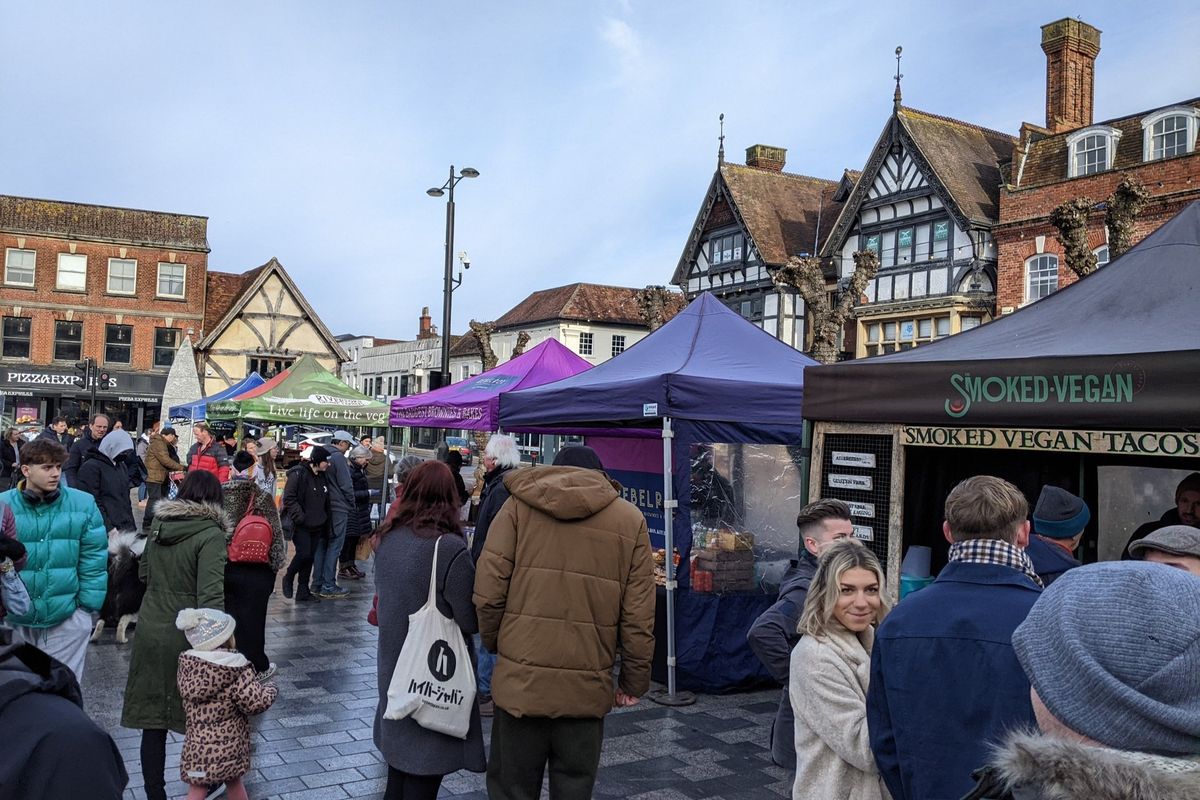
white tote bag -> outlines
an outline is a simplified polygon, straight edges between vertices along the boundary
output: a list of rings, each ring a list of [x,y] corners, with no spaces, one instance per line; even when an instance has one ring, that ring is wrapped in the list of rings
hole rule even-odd
[[[439,538],[435,545],[427,602],[417,611],[409,616],[409,628],[388,689],[384,719],[402,719],[410,716],[424,728],[461,739],[466,739],[476,694],[475,673],[463,635],[454,620],[441,613],[436,604],[436,579]]]

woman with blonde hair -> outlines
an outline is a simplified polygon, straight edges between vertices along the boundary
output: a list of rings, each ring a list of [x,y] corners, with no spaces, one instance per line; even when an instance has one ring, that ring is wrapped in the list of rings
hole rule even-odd
[[[802,637],[791,654],[789,692],[795,718],[796,773],[793,799],[821,797],[833,800],[891,800],[876,768],[868,737],[866,702],[874,628],[889,611],[884,574],[877,557],[858,540],[842,538],[823,552],[807,596],[798,627]]]

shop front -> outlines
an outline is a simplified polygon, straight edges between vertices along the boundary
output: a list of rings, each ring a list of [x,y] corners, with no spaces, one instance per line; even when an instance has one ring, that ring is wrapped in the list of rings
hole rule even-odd
[[[3,418],[22,424],[47,421],[59,415],[67,417],[73,428],[82,423],[94,413],[103,413],[120,420],[127,430],[140,430],[159,418],[167,375],[148,372],[137,372],[105,368],[99,371],[109,374],[109,385],[105,388],[96,387],[96,408],[91,407],[91,386],[85,386],[83,378],[72,366],[0,365],[0,395],[3,399]]]

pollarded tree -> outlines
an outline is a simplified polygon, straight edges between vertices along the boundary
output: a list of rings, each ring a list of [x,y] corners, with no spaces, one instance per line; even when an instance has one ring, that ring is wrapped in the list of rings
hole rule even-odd
[[[1126,172],[1117,186],[1107,200],[1105,215],[1105,222],[1108,233],[1108,242],[1110,259],[1116,258],[1129,250],[1133,243],[1134,223],[1149,198],[1149,190],[1134,176]]]
[[[637,300],[639,311],[649,330],[652,333],[664,324],[665,320],[667,304],[672,294],[664,285],[649,285],[637,292]]]
[[[878,271],[880,264],[878,255],[874,251],[866,250],[853,253],[855,269],[846,286],[840,288],[832,301],[826,289],[826,282],[820,259],[813,257],[791,257],[785,266],[775,271],[773,281],[778,288],[797,291],[804,301],[807,316],[813,332],[812,357],[822,363],[834,363],[838,359],[840,334],[853,309],[861,302],[865,288]]]
[[[531,338],[530,334],[523,330],[518,333],[516,342],[513,349],[510,359],[511,360],[516,358],[524,353],[525,349]]]
[[[1082,277],[1095,271],[1097,267],[1097,258],[1089,246],[1087,229],[1089,214],[1094,206],[1093,201],[1085,197],[1079,197],[1057,206],[1050,215],[1050,221],[1058,231],[1057,237],[1064,250],[1066,266],[1078,276]]]

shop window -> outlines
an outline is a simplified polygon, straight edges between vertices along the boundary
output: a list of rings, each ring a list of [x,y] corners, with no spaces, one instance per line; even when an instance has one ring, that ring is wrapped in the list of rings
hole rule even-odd
[[[78,361],[81,357],[82,347],[83,327],[81,322],[74,321],[56,320],[55,325],[55,334],[53,358],[60,361]]]
[[[36,250],[7,249],[5,256],[5,283],[9,285],[29,287],[34,286],[36,255]]]
[[[1027,303],[1032,302],[1047,296],[1055,291],[1058,287],[1058,256],[1051,254],[1041,254],[1028,259],[1025,266],[1025,299]]]
[[[250,357],[249,362],[249,372],[258,372],[265,380],[274,377],[291,366],[295,359],[291,358],[265,357]],[[372,394],[379,394],[382,388],[382,376],[377,380],[376,391]]]
[[[181,299],[185,296],[186,264],[159,262],[158,267],[157,293],[158,297]]]
[[[880,322],[869,322],[865,324],[866,355],[870,356],[910,349],[924,343],[948,336],[950,332],[950,316],[941,315]]]
[[[15,358],[26,359],[30,358],[31,342],[31,319],[24,317],[12,317],[4,316],[3,321],[3,345],[2,350],[4,358]]]
[[[109,259],[108,266],[107,292],[111,294],[132,295],[136,294],[136,283],[137,261],[132,259]]]
[[[59,290],[83,292],[86,288],[87,256],[65,253],[58,253],[58,267],[56,288]]]
[[[173,364],[176,351],[179,344],[180,330],[172,328],[155,328],[153,364],[157,368],[169,368]]]
[[[625,351],[626,343],[626,337],[623,335],[612,335],[611,354],[614,357]]]
[[[589,356],[593,354],[593,334],[589,332],[580,333],[579,342],[579,347],[578,351],[581,356]]]
[[[132,349],[132,325],[107,324],[105,335],[105,364],[130,364]]]
[[[1190,107],[1178,107],[1163,110],[1147,117],[1142,121],[1144,149],[1143,157],[1145,161],[1157,160],[1186,154],[1194,151],[1197,135],[1197,120],[1200,116],[1200,110]]]

